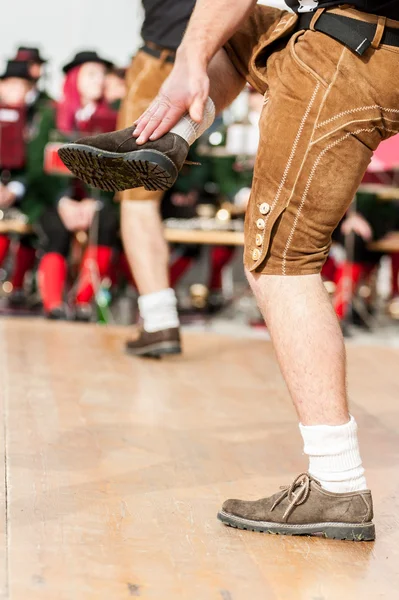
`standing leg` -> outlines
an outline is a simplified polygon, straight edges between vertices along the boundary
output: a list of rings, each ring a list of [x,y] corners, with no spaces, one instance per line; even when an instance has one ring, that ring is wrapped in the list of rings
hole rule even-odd
[[[144,335],[127,343],[127,350],[133,354],[146,354],[146,346],[151,345],[151,352],[155,354],[158,348],[160,355],[164,348],[166,352],[179,351],[177,302],[174,290],[170,287],[169,276],[169,249],[164,237],[163,228],[159,207],[162,196],[159,192],[148,192],[140,188],[122,193],[121,224],[123,245],[140,295],[139,302],[140,313],[143,320]],[[225,53],[221,51],[212,63],[213,78],[215,82],[211,90],[211,94],[218,109],[223,108],[237,95],[245,83],[232,66]],[[141,88],[136,94],[128,95],[122,116],[121,126],[130,125],[140,113],[143,106],[138,106],[137,99],[141,92]],[[192,143],[199,134],[198,124],[191,124],[185,120],[176,133]],[[159,73],[153,73],[159,83]],[[135,89],[133,81],[130,89]],[[207,128],[204,123],[201,130]]]
[[[175,292],[169,288],[168,271],[169,250],[164,237],[159,207],[163,194],[159,192],[149,192],[141,188],[127,190],[121,194],[121,233],[125,255],[139,293],[139,308],[143,323],[144,333],[138,332],[138,337],[127,342],[127,349],[131,354],[145,355],[147,344],[154,350],[158,344],[159,356],[166,350],[181,350],[178,335],[179,320],[177,314]],[[140,113],[145,110],[157,93],[160,86],[171,70],[172,65],[161,60],[157,61],[143,53],[139,53],[135,58],[127,74],[127,95],[119,115],[118,126],[124,128],[131,126]]]
[[[341,73],[341,62],[348,57],[349,68],[358,69],[359,62],[346,55],[346,49],[325,37],[320,46],[318,37],[309,33],[290,43],[290,47],[273,54],[268,61],[270,99],[263,110],[260,122],[260,143],[251,198],[247,209],[245,251],[245,261],[248,278],[270,332],[277,359],[299,418],[305,453],[308,457],[308,470],[283,491],[255,502],[228,500],[219,515],[222,522],[242,528],[282,533],[318,533],[342,539],[374,539],[372,499],[366,481],[358,444],[356,422],[349,412],[346,385],[345,347],[338,321],[319,273],[328,255],[332,234],[354,196],[375,147],[379,144],[378,132],[372,126],[340,128],[334,117],[340,112],[339,98],[346,88],[346,69]],[[360,91],[356,91],[350,101],[357,107]],[[311,55],[312,63],[308,69],[302,68]]]
[[[319,275],[292,276],[288,277],[247,273],[249,282],[257,300],[270,332],[278,361],[302,425],[341,425],[349,422],[346,387],[345,350],[341,331],[329,297]]]

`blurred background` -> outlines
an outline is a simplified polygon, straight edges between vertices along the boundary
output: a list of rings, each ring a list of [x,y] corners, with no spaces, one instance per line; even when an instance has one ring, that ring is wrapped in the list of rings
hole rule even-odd
[[[3,30],[0,41],[0,57],[2,68],[7,57],[21,45],[38,46],[44,57],[52,59],[46,71],[49,92],[57,98],[60,93],[62,78],[61,67],[79,48],[91,48],[101,53],[117,64],[127,64],[140,43],[140,31],[142,19],[142,5],[138,0],[117,0],[102,3],[99,11],[99,2],[95,0],[71,0],[66,4],[43,0],[33,3],[26,0],[17,3],[7,2],[7,26]]]
[[[7,2],[7,26],[3,28],[0,40],[0,64],[2,68],[7,56],[20,45],[27,44],[40,47],[44,56],[52,58],[47,70],[48,88],[54,96],[58,97],[62,80],[61,69],[67,58],[74,54],[78,48],[90,48],[99,51],[117,64],[127,65],[141,43],[140,32],[143,16],[141,0],[115,0],[101,3],[101,11],[97,0],[71,0],[66,4],[53,2],[49,0],[39,0],[34,3],[24,0],[15,3]],[[283,8],[284,2],[277,0],[262,3]]]
[[[33,3],[24,0],[7,5],[7,23],[0,38],[0,299],[0,314],[127,325],[137,322],[137,293],[120,240],[118,198],[81,186],[58,160],[57,149],[66,140],[74,139],[84,132],[110,131],[116,127],[117,112],[125,93],[124,76],[131,59],[141,45],[142,5],[138,0],[117,0],[99,5],[98,0],[71,1],[66,5],[43,0]],[[268,335],[245,280],[241,261],[245,210],[250,194],[254,161],[258,142],[257,124],[265,99],[249,86],[228,111],[220,115],[210,130],[193,147],[190,159],[202,165],[184,168],[174,188],[164,196],[162,212],[171,249],[170,279],[178,294],[182,322],[188,327],[205,327],[235,334]],[[399,311],[398,275],[399,271],[399,143],[395,137],[381,146],[349,211],[336,230],[330,255],[322,274],[346,336],[398,345]],[[79,201],[81,222],[67,226],[63,209]],[[79,128],[70,126],[70,106],[75,106]],[[270,1],[266,2],[283,8],[284,2]],[[78,66],[81,77],[72,76]]]

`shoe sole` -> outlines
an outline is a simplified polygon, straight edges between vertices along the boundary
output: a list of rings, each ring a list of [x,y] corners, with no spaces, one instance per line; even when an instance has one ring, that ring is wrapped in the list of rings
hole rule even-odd
[[[248,520],[225,512],[221,510],[218,514],[218,519],[225,524],[238,529],[270,534],[319,536],[330,539],[348,540],[355,541],[371,541],[375,540],[375,527],[372,522],[360,524],[338,523],[320,523],[299,525],[289,524],[277,524],[272,522]]]
[[[160,343],[156,343],[149,345],[144,348],[130,348],[126,345],[126,352],[130,355],[135,356],[155,358],[159,358],[164,355],[177,355],[183,353],[180,345],[174,342],[162,342]]]
[[[99,150],[90,146],[70,143],[63,146],[58,152],[61,159],[71,172],[90,186],[107,191],[114,192],[141,187],[149,191],[164,191],[170,188],[177,178],[178,171],[173,161],[162,153],[155,150],[139,150],[126,153],[117,153]]]

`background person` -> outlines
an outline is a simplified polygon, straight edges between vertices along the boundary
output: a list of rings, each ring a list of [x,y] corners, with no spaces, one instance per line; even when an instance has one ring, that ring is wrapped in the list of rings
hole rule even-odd
[[[7,181],[0,182],[0,208],[5,211],[11,208],[17,208],[26,218],[27,224],[35,227],[43,211],[52,201],[58,190],[57,180],[44,173],[44,150],[55,124],[53,102],[46,96],[39,96],[35,102],[30,102],[30,94],[35,88],[35,80],[31,77],[29,62],[19,61],[8,61],[5,72],[1,75],[0,98],[1,105],[7,114],[7,109],[17,109],[16,118],[14,125],[13,144],[2,146],[1,163],[6,164],[15,161],[16,157],[7,155],[21,153],[21,162],[19,167],[7,171]],[[20,305],[25,303],[26,299],[23,288],[26,273],[34,267],[36,253],[36,235],[24,235],[19,238],[15,253],[11,281],[13,288],[8,301],[12,305]],[[4,260],[9,250],[10,236],[0,236],[0,265]]]
[[[43,235],[45,252],[39,267],[39,285],[45,312],[49,319],[66,319],[70,317],[69,311],[64,301],[65,288],[68,270],[68,258],[74,233],[80,231],[91,231],[88,244],[83,256],[73,301],[75,318],[79,320],[90,320],[92,316],[91,302],[94,294],[94,281],[110,275],[113,248],[117,245],[118,221],[117,207],[113,202],[113,193],[98,193],[73,178],[64,180],[63,188],[40,218],[40,227]],[[92,51],[84,51],[77,54],[72,61],[64,67],[65,78],[63,96],[57,107],[56,119],[57,129],[65,136],[75,136],[96,127],[101,127],[102,121],[111,128],[116,118],[104,99],[104,91],[106,72],[112,64]]]

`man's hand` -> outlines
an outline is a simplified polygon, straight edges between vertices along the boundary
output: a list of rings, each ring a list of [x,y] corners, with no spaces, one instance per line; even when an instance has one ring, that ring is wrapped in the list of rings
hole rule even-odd
[[[16,199],[17,199],[15,194],[11,191],[10,191],[6,185],[0,184],[0,207],[1,209],[5,209],[9,208],[15,203]]]
[[[178,52],[173,70],[161,88],[160,92],[150,106],[136,122],[136,127],[134,134],[139,144],[158,139],[170,130],[187,111],[191,118],[198,123],[202,120],[205,105],[209,92],[209,80],[205,64],[190,64],[184,50],[180,54]]]
[[[373,236],[373,232],[371,227],[367,220],[358,213],[353,213],[348,216],[343,222],[341,226],[341,230],[344,235],[348,235],[353,232],[361,237],[365,241],[371,241]]]

